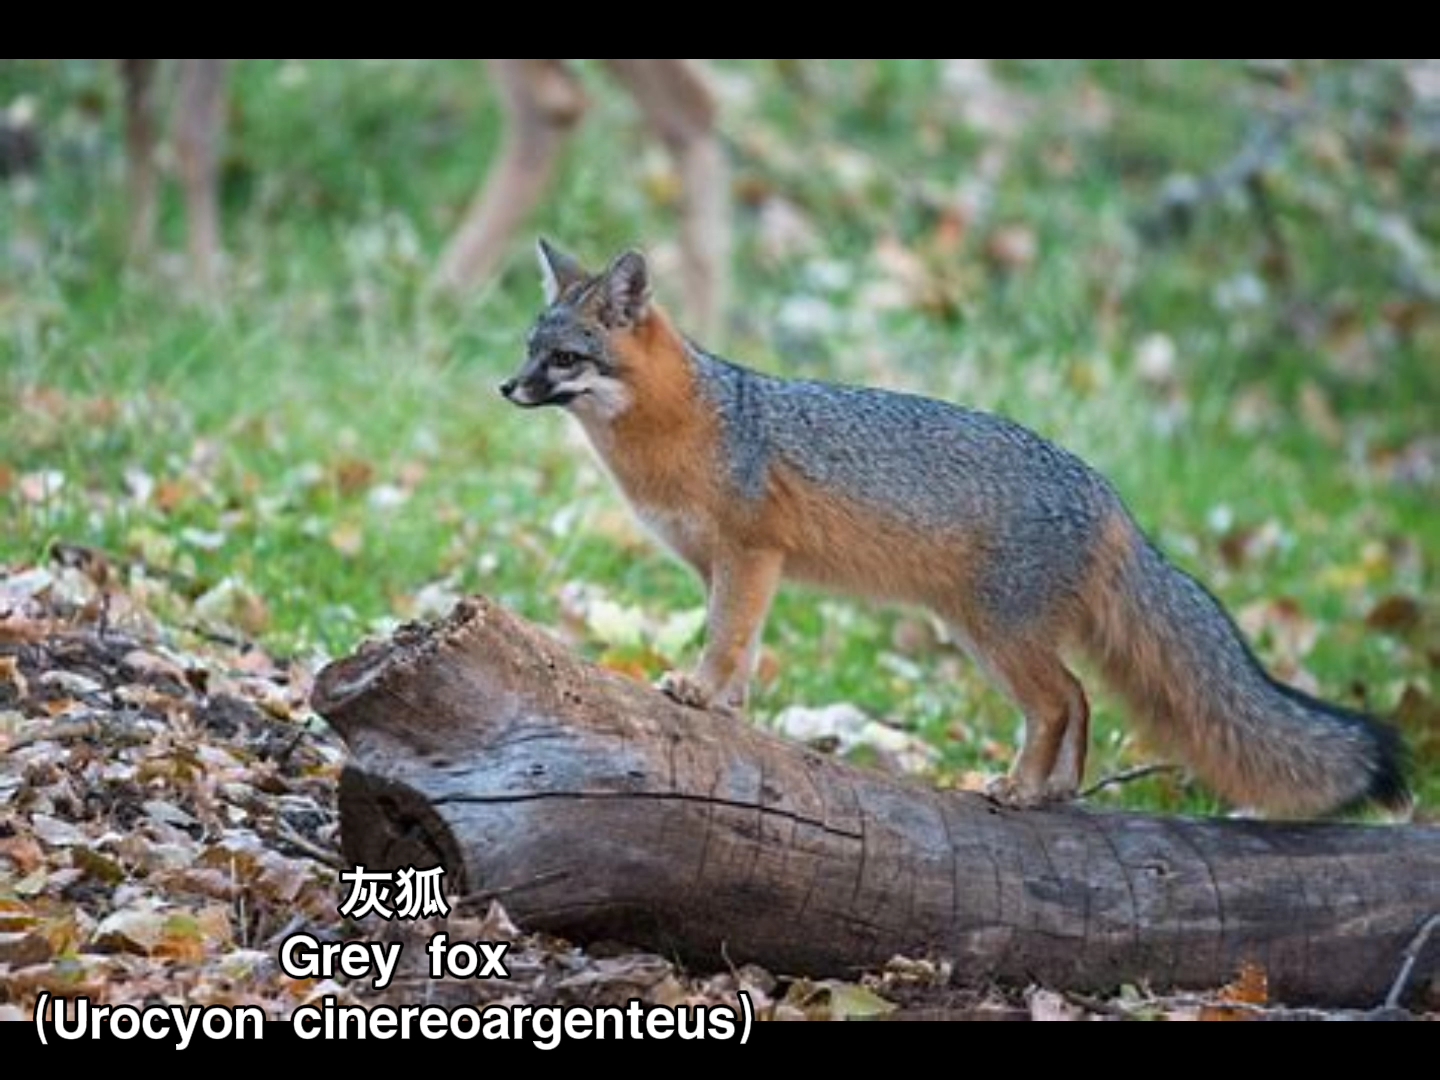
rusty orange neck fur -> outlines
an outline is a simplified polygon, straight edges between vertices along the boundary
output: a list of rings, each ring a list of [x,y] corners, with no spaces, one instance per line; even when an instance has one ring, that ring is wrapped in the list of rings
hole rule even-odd
[[[616,418],[614,435],[626,438],[652,438],[692,423],[695,415],[694,400],[696,392],[695,375],[686,344],[662,309],[653,306],[637,327],[612,333],[610,344],[619,361],[620,376],[631,396],[630,406]]]
[[[593,440],[608,466],[633,503],[657,507],[694,505],[701,493],[696,488],[705,471],[693,467],[696,460],[712,460],[716,436],[716,422],[710,411],[698,407],[696,376],[687,345],[664,312],[654,305],[635,328],[612,333],[610,345],[619,363],[619,377],[630,395],[629,405],[608,423],[602,437]]]

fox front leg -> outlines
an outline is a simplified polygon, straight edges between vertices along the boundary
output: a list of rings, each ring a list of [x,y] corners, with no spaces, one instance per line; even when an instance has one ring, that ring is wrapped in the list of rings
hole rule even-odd
[[[732,712],[743,712],[753,663],[769,607],[780,582],[783,556],[774,551],[738,551],[715,558],[710,571],[706,643],[697,669],[692,674],[669,672],[659,681],[658,688],[677,701],[693,707]]]

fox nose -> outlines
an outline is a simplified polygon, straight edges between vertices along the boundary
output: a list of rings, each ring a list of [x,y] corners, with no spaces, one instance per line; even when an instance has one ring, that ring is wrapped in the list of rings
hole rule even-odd
[[[501,383],[499,387],[499,392],[507,399],[511,397],[518,384],[517,378],[510,378]]]

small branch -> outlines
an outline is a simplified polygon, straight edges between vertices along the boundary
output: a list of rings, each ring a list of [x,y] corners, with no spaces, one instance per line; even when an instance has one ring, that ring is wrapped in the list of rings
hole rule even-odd
[[[1290,261],[1283,233],[1280,227],[1279,218],[1269,194],[1264,173],[1258,171],[1253,173],[1245,180],[1244,187],[1264,237],[1267,250],[1265,258],[1272,276],[1284,283],[1290,279]]]
[[[1412,1020],[1417,1016],[1402,1008],[1386,1006],[1369,1009],[1336,1008],[1328,1009],[1259,1004],[1239,1001],[1227,1001],[1193,995],[1173,995],[1147,999],[1135,1004],[1135,1013],[1142,1014],[1147,1008],[1194,1008],[1216,1012],[1228,1011],[1243,1014],[1258,1021],[1359,1021],[1382,1022]]]
[[[1133,767],[1105,777],[1080,792],[1079,798],[1086,799],[1110,787],[1120,785],[1161,773],[1177,773],[1182,771],[1180,766],[1169,763],[1152,763],[1145,765]]]
[[[536,875],[528,880],[517,882],[509,886],[472,892],[453,898],[452,906],[457,910],[472,910],[479,907],[487,907],[492,901],[501,900],[505,897],[563,879],[567,875],[562,871],[554,871]]]
[[[1152,241],[1185,234],[1201,208],[1224,197],[1231,191],[1242,188],[1254,189],[1253,184],[1284,152],[1295,130],[1308,115],[1308,109],[1301,108],[1284,113],[1274,120],[1253,130],[1236,155],[1229,161],[1202,178],[1185,175],[1173,176],[1165,183],[1158,206],[1144,215],[1137,224],[1140,233]]]
[[[1422,925],[1403,953],[1403,959],[1399,970],[1384,1003],[1384,1007],[1388,1009],[1397,1008],[1411,977],[1414,966],[1432,934],[1440,924],[1440,911],[1429,917]]]
[[[277,818],[274,829],[275,835],[282,841],[298,849],[303,853],[318,861],[338,870],[346,870],[351,868],[337,851],[318,845],[301,834],[283,820]]]

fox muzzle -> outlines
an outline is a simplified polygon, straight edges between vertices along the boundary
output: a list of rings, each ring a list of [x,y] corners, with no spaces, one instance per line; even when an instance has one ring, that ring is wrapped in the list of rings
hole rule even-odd
[[[513,377],[500,384],[499,391],[511,403],[521,407],[531,408],[549,405],[562,406],[569,404],[577,395],[575,391],[554,387],[545,379],[533,379],[521,380]]]

